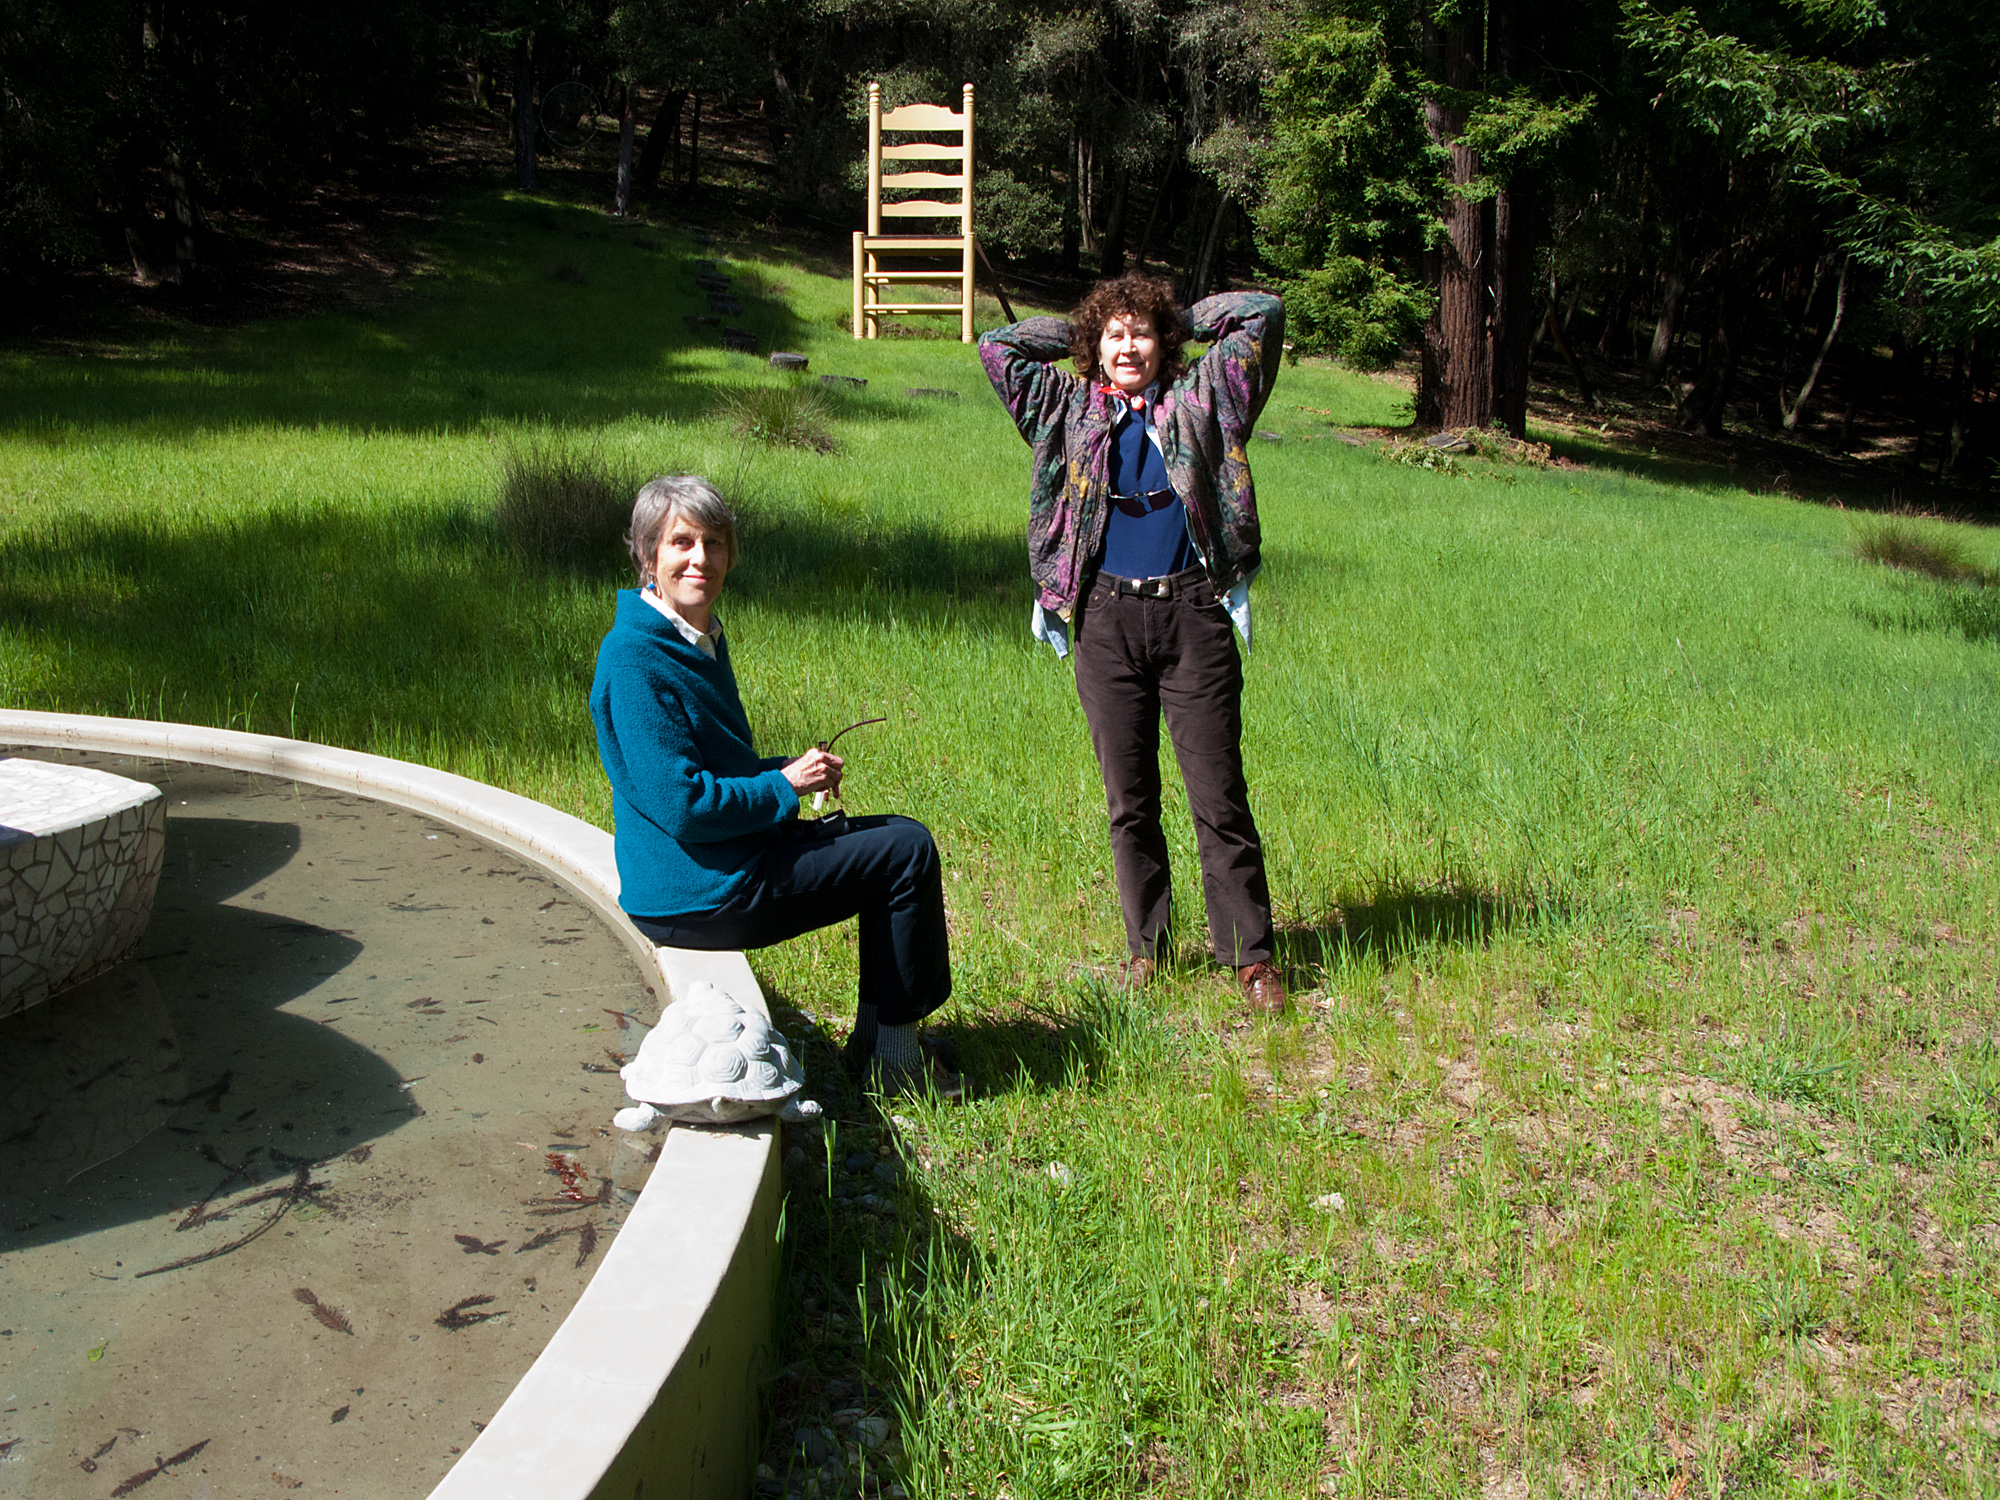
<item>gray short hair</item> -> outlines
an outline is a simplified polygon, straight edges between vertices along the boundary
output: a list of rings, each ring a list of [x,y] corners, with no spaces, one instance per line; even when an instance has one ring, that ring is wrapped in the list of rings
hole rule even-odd
[[[731,567],[737,558],[736,517],[728,504],[709,482],[694,474],[654,477],[638,490],[626,539],[641,583],[651,582],[661,538],[672,515],[677,512],[723,538]]]

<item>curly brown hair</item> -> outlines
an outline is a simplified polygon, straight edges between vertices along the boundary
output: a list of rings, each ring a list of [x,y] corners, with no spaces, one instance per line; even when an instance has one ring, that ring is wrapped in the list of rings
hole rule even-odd
[[[1113,318],[1143,317],[1151,323],[1160,344],[1161,377],[1170,384],[1186,371],[1182,351],[1189,334],[1188,320],[1177,302],[1170,282],[1135,271],[1098,283],[1071,314],[1071,352],[1076,368],[1087,378],[1101,382],[1106,378],[1099,366],[1098,347],[1105,325]]]

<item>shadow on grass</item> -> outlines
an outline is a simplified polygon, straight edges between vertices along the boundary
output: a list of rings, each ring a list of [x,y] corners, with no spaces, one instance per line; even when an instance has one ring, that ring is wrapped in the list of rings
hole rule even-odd
[[[1483,947],[1499,934],[1545,920],[1547,911],[1528,900],[1502,896],[1489,891],[1403,887],[1378,891],[1369,903],[1340,907],[1317,923],[1281,929],[1276,938],[1280,967],[1332,969],[1359,964],[1387,967],[1416,952],[1441,947]]]
[[[477,194],[463,198],[435,248],[434,260],[390,306],[367,313],[338,313],[210,331],[182,329],[141,344],[83,346],[59,354],[35,353],[0,364],[0,432],[61,442],[72,430],[124,425],[170,434],[275,425],[390,431],[457,431],[496,421],[542,420],[592,425],[640,415],[686,421],[710,415],[711,381],[715,360],[725,360],[726,379],[769,379],[765,355],[796,344],[806,327],[778,297],[755,295],[755,273],[738,272],[740,310],[696,331],[685,319],[712,316],[694,261],[714,256],[679,235],[559,203]],[[722,355],[722,324],[744,328],[755,337],[755,354]],[[908,403],[868,400],[864,409],[877,418],[906,418]]]
[[[614,556],[583,572],[536,568],[513,555],[489,517],[468,507],[453,511],[354,514],[330,506],[280,509],[242,518],[211,518],[195,512],[116,518],[64,517],[0,539],[0,630],[9,642],[8,701],[15,707],[97,712],[239,727],[357,747],[417,739],[543,755],[588,753],[587,694],[595,645],[613,617],[613,590],[632,586],[628,563]],[[947,621],[954,631],[1022,635],[1027,583],[1012,541],[774,513],[756,527],[730,594],[784,618],[851,620],[888,611],[900,622]],[[768,633],[768,650],[785,650],[782,633]]]
[[[946,610],[959,620],[967,613],[994,613],[993,623],[1024,632],[1031,596],[1023,541],[1015,534],[955,533],[924,525],[883,525],[858,515],[822,514],[801,510],[759,512],[753,507],[746,519],[742,564],[728,584],[732,592],[778,610],[814,609],[813,600],[837,601],[839,610],[851,610],[863,600],[884,591],[903,596],[899,603]]]
[[[893,1479],[878,1444],[862,1445],[857,1415],[903,1427],[934,1393],[935,1372],[910,1368],[901,1351],[943,1348],[924,1286],[933,1274],[964,1274],[977,1264],[977,1253],[940,1213],[910,1165],[915,1152],[888,1103],[871,1098],[847,1080],[840,1058],[840,1037],[774,992],[769,998],[772,1015],[805,1065],[809,1094],[823,1101],[827,1116],[817,1124],[785,1127],[785,1205],[776,1296],[777,1367],[764,1385],[760,1460],[776,1473],[786,1493],[855,1493],[861,1469]]]
[[[2000,641],[2000,587],[1960,583],[1931,582],[1911,578],[1909,599],[1903,608],[1894,610],[1861,609],[1860,617],[1878,629],[1914,634],[1935,633],[1958,633],[1971,643]]]

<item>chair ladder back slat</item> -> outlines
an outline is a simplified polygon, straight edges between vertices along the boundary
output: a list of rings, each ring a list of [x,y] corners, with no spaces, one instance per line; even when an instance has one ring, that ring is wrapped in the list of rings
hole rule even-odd
[[[881,314],[958,313],[962,342],[972,341],[975,243],[973,237],[973,85],[963,85],[961,112],[932,104],[911,104],[883,112],[879,80],[868,86],[867,229],[853,234],[853,334],[855,338],[879,338]],[[896,283],[925,279],[958,286],[958,301],[934,303],[888,302],[881,295]],[[882,220],[937,219],[957,221],[958,234],[884,234]],[[958,260],[958,270],[888,272],[880,261],[906,255]],[[921,170],[883,174],[883,160],[959,163],[957,172]],[[959,142],[949,145],[931,141],[883,142],[883,132],[957,133]],[[929,197],[884,202],[884,190],[936,189],[958,194],[955,203]]]

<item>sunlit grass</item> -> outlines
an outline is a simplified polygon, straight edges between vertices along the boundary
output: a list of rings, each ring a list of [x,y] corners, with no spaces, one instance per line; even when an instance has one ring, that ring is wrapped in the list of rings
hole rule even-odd
[[[495,516],[510,455],[585,452],[608,473],[705,472],[744,501],[744,557],[722,604],[752,720],[773,751],[885,713],[851,744],[849,808],[919,815],[944,846],[959,994],[948,1016],[988,1097],[955,1114],[911,1110],[900,1218],[825,1212],[824,1168],[792,1175],[788,1425],[824,1411],[823,1375],[863,1364],[903,1413],[899,1471],[918,1495],[1645,1493],[1994,1495],[2000,1366],[1994,948],[2000,622],[1988,594],[1860,562],[1846,518],[1765,495],[1666,487],[1613,473],[1469,467],[1468,479],[1383,466],[1333,429],[1398,420],[1398,391],[1318,364],[1286,370],[1253,449],[1267,544],[1246,693],[1247,751],[1300,1016],[1274,1026],[1241,1024],[1187,922],[1171,978],[1134,1000],[1094,990],[1071,966],[1120,949],[1101,797],[1068,670],[1026,637],[1025,451],[960,344],[846,336],[847,284],[726,241],[711,250],[552,202],[476,198],[438,232],[423,274],[386,310],[86,351],[0,355],[0,702],[223,724],[396,754],[489,780],[609,824],[583,697],[618,575],[615,555],[551,570]],[[773,447],[732,430],[723,396],[793,388],[761,359],[692,343],[693,256],[722,260],[765,347],[807,353],[836,451]],[[852,1004],[853,933],[835,929],[756,956],[760,977],[800,1027]],[[1937,525],[1970,566],[2000,560],[1990,533]],[[850,1111],[833,1152],[882,1146],[892,1131]],[[1198,891],[1190,828],[1169,820],[1179,889]]]

